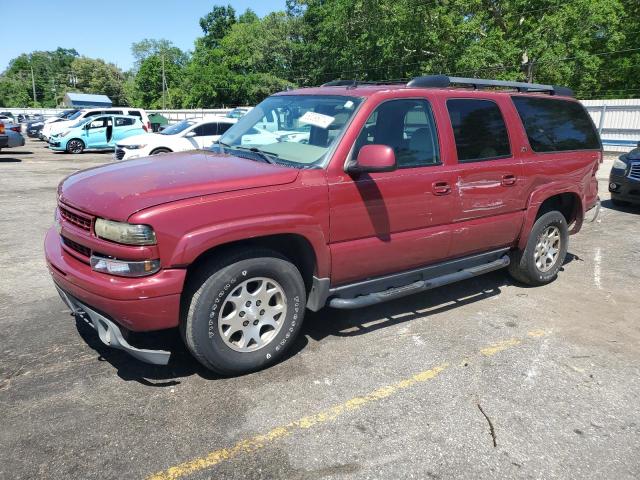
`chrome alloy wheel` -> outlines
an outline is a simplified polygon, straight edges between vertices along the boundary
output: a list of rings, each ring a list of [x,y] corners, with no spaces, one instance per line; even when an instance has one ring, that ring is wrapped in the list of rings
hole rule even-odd
[[[534,259],[537,269],[541,272],[546,272],[552,269],[558,260],[561,247],[561,237],[559,228],[555,226],[548,226],[540,236],[534,250]]]
[[[281,329],[287,312],[287,300],[283,288],[273,279],[262,277],[257,277],[244,281],[239,285],[226,297],[218,316],[218,326],[221,337],[227,346],[238,352],[250,352],[258,350],[269,344],[277,335]]]

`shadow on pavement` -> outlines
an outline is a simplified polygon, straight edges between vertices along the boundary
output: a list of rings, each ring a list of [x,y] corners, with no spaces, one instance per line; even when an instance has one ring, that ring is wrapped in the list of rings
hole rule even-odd
[[[390,302],[355,310],[341,310],[326,308],[318,312],[307,312],[301,334],[281,362],[287,360],[306,348],[310,340],[320,342],[329,337],[354,337],[440,313],[452,311],[459,307],[482,301],[500,294],[504,286],[516,284],[524,290],[531,287],[517,283],[504,271],[496,271],[442,288],[427,291]],[[98,352],[101,361],[107,361],[116,369],[119,377],[126,381],[135,381],[150,387],[170,387],[181,383],[180,378],[196,375],[211,380],[223,378],[200,365],[189,353],[183,343],[177,329],[141,334],[131,333],[129,339],[130,343],[141,348],[169,350],[172,354],[168,365],[162,366],[146,364],[132,358],[124,352],[107,347],[100,342],[94,330],[83,321],[77,320],[78,331],[88,345]],[[583,261],[577,256],[568,252],[564,265],[574,261]]]
[[[601,206],[603,208],[633,214],[640,214],[640,205],[627,204],[619,205],[614,205],[610,199],[602,201]]]

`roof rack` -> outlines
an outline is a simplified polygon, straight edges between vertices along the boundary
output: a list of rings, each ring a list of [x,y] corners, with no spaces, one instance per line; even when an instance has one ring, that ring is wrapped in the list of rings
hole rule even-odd
[[[400,84],[405,84],[407,80],[397,80],[375,81],[364,81],[352,79],[353,80],[344,80],[338,79],[322,84],[321,87],[349,87],[354,88],[361,85],[377,85]]]
[[[512,88],[522,92],[539,92],[548,93],[551,95],[574,96],[574,92],[569,88],[560,86],[520,82],[496,80],[455,77],[451,77],[444,75],[428,75],[414,78],[407,83],[407,87],[420,88],[445,88],[454,85],[462,85],[471,86],[475,89],[490,87]]]
[[[476,89],[491,87],[510,88],[518,90],[520,92],[539,92],[546,93],[557,96],[566,96],[575,97],[574,92],[569,88],[560,86],[520,82],[497,80],[456,77],[450,77],[446,75],[429,75],[414,78],[405,85],[410,88],[446,88],[453,85],[470,86]],[[368,85],[405,84],[405,81],[372,81],[342,80],[338,79],[325,83],[321,87],[343,87],[354,88],[360,85]]]

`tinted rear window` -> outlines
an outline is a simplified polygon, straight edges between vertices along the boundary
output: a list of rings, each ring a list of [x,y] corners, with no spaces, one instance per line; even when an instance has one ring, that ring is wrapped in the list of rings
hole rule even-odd
[[[501,111],[495,102],[487,100],[465,99],[454,99],[446,101],[454,133],[458,158],[460,163],[487,160],[506,157],[511,155],[508,133]]]
[[[512,97],[515,106],[523,123],[532,149],[536,152],[547,152],[596,149],[600,149],[600,143],[597,132],[588,114],[578,102],[554,99],[523,97]]]

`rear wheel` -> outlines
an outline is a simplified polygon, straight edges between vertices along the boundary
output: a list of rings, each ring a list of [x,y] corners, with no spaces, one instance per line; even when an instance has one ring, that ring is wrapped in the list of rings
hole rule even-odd
[[[525,249],[516,251],[512,254],[509,269],[510,274],[517,280],[530,285],[544,285],[554,280],[563,264],[568,249],[568,229],[565,217],[559,211],[552,211],[541,216],[535,223],[532,229]]]
[[[297,267],[274,251],[260,249],[251,251],[239,252],[196,273],[190,283],[185,302],[186,314],[181,326],[183,337],[188,348],[194,357],[207,368],[224,375],[239,375],[264,368],[277,362],[291,346],[301,327],[306,306],[306,292],[304,282]]]
[[[66,147],[66,151],[69,153],[77,154],[82,153],[85,147],[85,145],[83,141],[78,139],[72,139],[70,140],[69,140]]]

